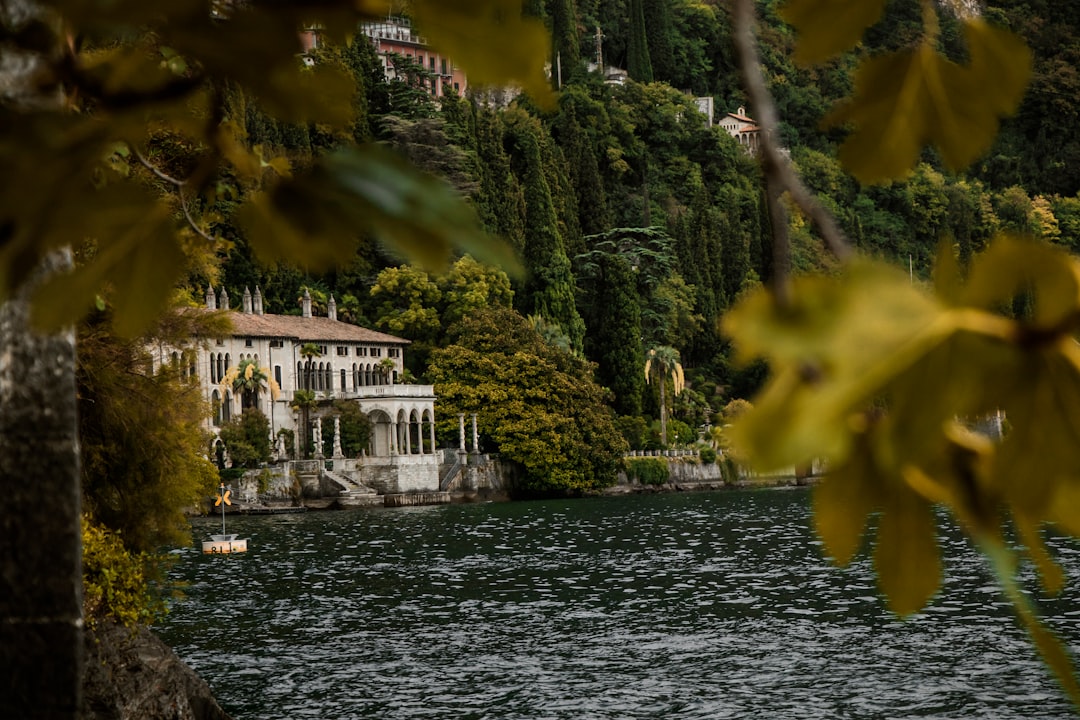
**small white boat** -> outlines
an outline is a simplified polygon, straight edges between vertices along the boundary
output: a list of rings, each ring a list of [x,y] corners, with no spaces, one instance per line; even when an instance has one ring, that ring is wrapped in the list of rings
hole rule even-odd
[[[211,535],[211,539],[202,542],[202,550],[204,554],[225,554],[247,552],[248,538],[238,539],[236,535],[217,534],[219,535]]]
[[[211,539],[202,542],[202,553],[207,554],[229,554],[247,552],[248,548],[248,538],[238,539],[236,534],[225,534],[225,506],[232,504],[230,499],[231,491],[222,483],[219,487],[219,493],[214,505],[222,508],[222,534],[211,534]]]

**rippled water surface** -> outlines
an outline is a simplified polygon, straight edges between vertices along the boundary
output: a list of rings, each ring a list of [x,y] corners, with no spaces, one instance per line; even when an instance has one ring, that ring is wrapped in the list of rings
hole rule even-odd
[[[808,527],[808,492],[793,490],[644,496],[586,500],[345,511],[229,520],[229,530],[251,538],[251,552],[238,556],[204,556],[192,549],[181,550],[173,574],[191,584],[158,631],[207,680],[224,707],[240,720],[307,718],[585,719],[662,718],[1071,718],[1068,705],[1017,629],[983,565],[953,533],[944,540],[949,578],[941,595],[925,612],[901,623],[883,610],[866,563],[841,571],[826,564]],[[1063,597],[1040,603],[1056,629],[1074,649],[1080,648],[1080,557],[1072,544],[1057,548],[1071,579]],[[213,520],[196,521],[196,540],[213,530]]]

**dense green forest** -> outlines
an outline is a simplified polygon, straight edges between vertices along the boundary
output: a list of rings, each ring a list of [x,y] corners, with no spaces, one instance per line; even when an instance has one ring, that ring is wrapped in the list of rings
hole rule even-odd
[[[284,124],[260,112],[256,99],[230,89],[227,118],[265,157],[284,156],[295,166],[344,143],[385,142],[465,195],[485,228],[514,246],[525,272],[512,277],[464,258],[439,277],[408,266],[370,238],[362,238],[353,262],[327,274],[310,274],[300,267],[258,265],[231,217],[238,196],[255,189],[239,179],[201,212],[229,242],[219,282],[234,296],[260,285],[270,313],[298,313],[302,287],[311,288],[317,307],[334,294],[340,317],[413,340],[407,363],[414,378],[452,386],[448,359],[471,347],[459,324],[489,310],[514,309],[548,343],[589,362],[603,393],[583,392],[581,402],[601,402],[610,409],[596,427],[618,427],[631,448],[660,447],[659,387],[646,383],[645,358],[651,349],[674,347],[686,372],[685,391],[665,396],[671,405],[668,444],[694,442],[702,426],[724,422],[720,411],[733,399],[749,397],[763,379],[764,367],[735,368],[718,320],[742,292],[770,279],[769,224],[758,163],[719,127],[708,127],[693,98],[712,95],[719,117],[747,104],[734,63],[728,2],[721,0],[529,0],[525,11],[544,18],[552,32],[552,65],[563,69],[557,107],[544,110],[523,96],[505,106],[487,101],[493,95],[471,87],[468,96],[434,99],[425,88],[425,69],[396,57],[397,77],[387,81],[376,53],[362,35],[343,46],[323,45],[313,59],[350,72],[363,90],[354,100],[357,119],[346,137],[315,125]],[[792,62],[793,32],[775,15],[779,1],[759,1],[761,56],[781,118],[781,140],[796,168],[860,251],[910,267],[916,280],[928,278],[939,237],[950,236],[963,262],[1000,229],[1028,233],[1073,249],[1080,243],[1080,139],[1076,137],[1080,8],[1036,0],[989,1],[985,17],[1024,36],[1035,54],[1035,76],[1018,114],[1005,122],[995,146],[964,176],[947,172],[931,149],[906,181],[864,187],[843,171],[834,156],[843,129],[822,130],[821,121],[834,102],[851,91],[849,71],[857,55],[910,44],[922,33],[918,3],[893,1],[860,49],[823,67],[803,69]],[[791,210],[794,271],[829,271],[833,265],[805,217]],[[943,9],[940,41],[946,53],[961,59],[965,52],[956,19]],[[627,81],[607,84],[595,65],[599,33],[604,65],[627,69]],[[184,158],[159,137],[154,159],[167,169]],[[484,429],[485,447],[500,449],[499,429],[489,422]],[[213,277],[198,274],[190,279],[194,300]],[[460,410],[449,395],[440,407],[444,419]]]

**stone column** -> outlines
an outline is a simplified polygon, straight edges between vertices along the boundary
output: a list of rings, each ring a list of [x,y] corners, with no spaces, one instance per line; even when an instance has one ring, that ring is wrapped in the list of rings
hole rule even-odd
[[[459,413],[459,448],[462,452],[466,450],[465,431],[465,417],[464,413]]]
[[[315,444],[314,454],[317,459],[321,459],[324,457],[323,450],[322,425],[321,417],[315,419],[313,434],[314,446]]]
[[[340,428],[340,418],[335,415],[334,422],[334,431],[333,454],[333,458],[344,458],[341,445]]]
[[[430,444],[431,454],[436,454],[436,442],[434,420],[432,419],[429,423],[429,430]]]
[[[30,281],[16,297],[0,305],[0,475],[5,489],[0,524],[0,718],[75,720],[80,716],[83,651],[79,461],[76,418],[75,337],[71,327],[54,335],[41,335],[30,328],[27,297],[36,282]],[[53,272],[69,265],[67,253],[55,253],[46,263]],[[0,9],[0,26],[7,30],[2,13]]]
[[[477,424],[477,416],[475,413],[471,415],[472,443],[472,452],[479,452]]]

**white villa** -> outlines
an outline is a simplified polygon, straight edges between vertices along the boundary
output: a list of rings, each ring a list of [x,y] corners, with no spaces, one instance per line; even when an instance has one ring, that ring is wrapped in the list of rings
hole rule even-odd
[[[255,407],[269,418],[272,439],[283,429],[291,430],[298,442],[301,414],[290,407],[297,390],[309,390],[323,407],[310,412],[312,438],[335,435],[332,479],[347,490],[360,483],[390,493],[437,490],[439,485],[439,459],[435,447],[434,410],[434,386],[397,383],[403,371],[402,353],[410,341],[337,320],[335,301],[331,296],[325,317],[313,315],[310,295],[305,289],[300,316],[265,314],[259,287],[252,295],[246,288],[240,310],[230,310],[228,293],[207,288],[205,310],[226,310],[234,331],[227,337],[204,339],[186,352],[185,363],[192,361],[203,393],[214,409],[208,428],[213,431],[234,416]],[[334,400],[356,401],[372,423],[371,444],[360,458],[344,458],[331,413],[326,412]],[[269,376],[281,390],[274,398],[270,390],[241,397],[222,381],[227,372],[245,360],[251,360]],[[279,460],[298,457],[295,447],[291,454],[280,440],[275,450]],[[323,460],[321,444],[316,442],[316,458]],[[174,362],[182,356],[173,351]]]

